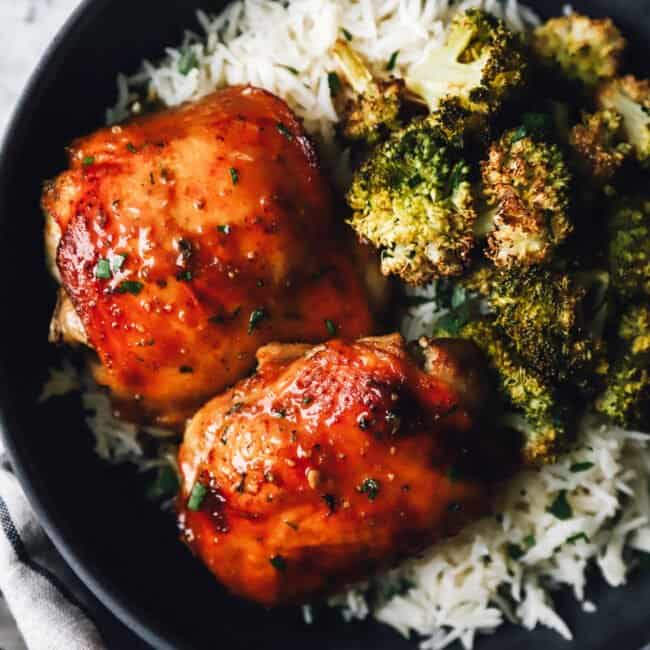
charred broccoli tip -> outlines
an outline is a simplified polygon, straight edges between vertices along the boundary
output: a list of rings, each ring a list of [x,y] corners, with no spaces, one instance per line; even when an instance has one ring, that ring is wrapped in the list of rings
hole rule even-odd
[[[532,40],[532,48],[544,65],[558,71],[560,75],[572,81],[579,81],[590,87],[595,86],[599,81],[615,76],[619,69],[623,52],[626,46],[626,42],[610,18],[596,19],[575,13],[551,19],[535,29]]]
[[[450,98],[457,98],[472,112],[491,114],[500,108],[501,104],[524,86],[526,81],[527,65],[520,38],[508,29],[503,22],[482,10],[469,10],[456,16],[449,27],[444,47],[434,47],[421,63],[414,66],[406,80],[407,88],[425,101],[431,111],[436,110],[443,101]]]

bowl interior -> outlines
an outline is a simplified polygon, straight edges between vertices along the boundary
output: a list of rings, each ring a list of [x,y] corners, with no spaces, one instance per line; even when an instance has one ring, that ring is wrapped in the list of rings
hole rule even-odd
[[[8,133],[0,165],[0,345],[0,424],[12,459],[21,480],[53,540],[89,588],[116,614],[155,647],[196,648],[317,648],[342,650],[367,647],[378,650],[418,647],[386,627],[370,623],[343,624],[336,613],[317,607],[315,623],[306,626],[297,608],[269,612],[228,595],[178,541],[174,524],[141,496],[140,479],[128,470],[111,468],[95,458],[78,397],[60,398],[39,406],[36,401],[50,366],[56,363],[59,352],[47,343],[47,332],[55,290],[45,271],[42,240],[43,219],[39,207],[41,183],[65,167],[64,148],[73,138],[103,124],[105,108],[114,103],[116,72],[135,70],[142,57],[157,58],[165,45],[179,43],[184,28],[196,27],[194,11],[197,6],[214,11],[226,3],[179,0],[87,0],[53,45],[32,78]],[[565,593],[558,595],[562,612],[579,640],[575,647],[594,649],[610,647],[613,642],[624,639],[623,647],[637,647],[647,640],[644,603],[650,602],[650,581],[636,576],[624,589],[608,590],[595,578],[590,595],[600,607],[597,615],[583,614]],[[650,35],[650,7],[645,0],[575,2],[574,7],[596,15],[611,14],[635,43],[630,60],[639,66],[644,60],[642,44]],[[546,650],[564,643],[554,634],[543,630],[531,634],[511,626],[481,641],[479,648]],[[547,15],[560,13],[562,2],[530,2]]]

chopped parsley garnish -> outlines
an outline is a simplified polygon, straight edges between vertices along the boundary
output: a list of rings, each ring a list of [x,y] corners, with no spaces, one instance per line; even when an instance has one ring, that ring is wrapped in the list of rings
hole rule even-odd
[[[533,136],[542,136],[553,128],[553,119],[550,114],[546,113],[526,112],[522,116],[523,127],[526,129],[527,133]]]
[[[336,498],[334,495],[326,493],[322,495],[322,498],[325,502],[330,512],[331,513],[335,512],[336,506]]]
[[[87,156],[83,158],[82,162],[83,166],[89,166],[95,163],[95,158],[92,156]]]
[[[193,275],[191,271],[189,270],[184,270],[177,273],[176,278],[178,281],[183,282],[188,282],[192,280],[193,279]]]
[[[276,127],[279,133],[284,136],[287,140],[292,141],[293,139],[293,135],[289,129],[281,122],[276,123]]]
[[[330,336],[335,336],[337,333],[337,329],[338,329],[336,325],[333,321],[329,319],[325,319],[325,325],[328,332]]]
[[[197,481],[193,486],[190,495],[187,505],[188,509],[194,511],[198,511],[200,508],[207,493],[207,487]]]
[[[536,541],[535,537],[531,534],[523,538],[523,548],[519,545],[511,543],[507,545],[507,552],[510,558],[514,560],[518,560],[526,554],[531,547],[535,545]]]
[[[291,73],[297,76],[299,73],[299,71],[294,67],[286,65],[280,66],[283,67]]]
[[[183,365],[179,367],[179,372],[183,374],[192,373],[194,372],[193,366]]]
[[[528,132],[526,126],[520,126],[511,134],[510,139],[511,143],[514,143],[528,136]]]
[[[121,269],[124,263],[127,258],[127,254],[116,254],[112,256],[110,263],[112,272],[115,273]]]
[[[234,413],[238,412],[243,408],[244,404],[243,402],[235,402],[226,413],[226,415],[230,415]]]
[[[108,279],[112,277],[111,269],[110,264],[108,260],[103,258],[98,260],[95,269],[95,277],[102,279]]]
[[[359,492],[367,495],[367,496],[370,501],[374,501],[377,497],[379,493],[380,489],[380,483],[376,479],[372,478],[365,478],[361,484],[358,488]]]
[[[231,226],[228,224],[221,224],[216,227],[217,231],[226,235],[230,234],[231,230]]]
[[[593,462],[586,461],[584,462],[576,462],[570,466],[570,471],[574,473],[584,472],[595,466]]]
[[[353,38],[352,34],[346,29],[345,28],[341,28],[341,31],[346,39],[346,40],[351,41]]]
[[[519,545],[511,543],[507,545],[507,552],[509,557],[514,560],[518,560],[526,554],[526,551],[522,549]]]
[[[237,169],[233,167],[229,167],[229,171],[233,185],[237,185],[239,181],[239,174]]]
[[[193,253],[193,249],[192,242],[187,239],[181,238],[177,240],[177,246],[180,253],[183,259],[187,260],[191,258]]]
[[[281,555],[273,555],[269,560],[270,564],[278,571],[283,572],[286,570],[287,566],[286,559]]]
[[[138,151],[138,149],[130,142],[129,141],[126,145],[127,150],[131,153],[137,153]]]
[[[575,534],[567,538],[566,542],[573,545],[578,541],[582,539],[583,540],[587,543],[589,543],[589,538],[584,532],[580,532],[580,533]]]
[[[387,71],[391,71],[394,69],[399,52],[399,50],[395,50],[391,55],[385,67],[386,72]]]
[[[185,76],[193,69],[198,67],[198,60],[193,50],[187,48],[182,54],[178,62],[178,70],[181,74]]]
[[[328,75],[328,83],[330,91],[330,95],[333,97],[337,95],[341,91],[342,85],[340,79],[335,72],[329,72]]]
[[[273,416],[279,418],[285,418],[286,416],[286,410],[284,409],[273,409],[272,412]]]
[[[156,477],[149,485],[146,490],[146,495],[148,499],[155,500],[171,497],[177,493],[179,485],[177,476],[173,469],[167,465],[158,469]]]
[[[461,477],[461,472],[458,466],[451,464],[447,469],[446,475],[450,482],[454,482],[458,481]]]
[[[138,281],[129,281],[125,280],[117,287],[116,291],[119,293],[130,293],[136,295],[140,293],[143,287],[142,283]]]
[[[566,495],[566,490],[560,491],[548,510],[552,515],[561,520],[567,520],[573,516],[573,512],[571,506],[567,500]]]
[[[250,336],[256,328],[257,328],[261,321],[262,321],[269,316],[264,308],[255,308],[251,313],[249,318],[248,333]]]
[[[302,398],[302,405],[306,406],[312,403],[314,398],[308,395],[307,395]]]

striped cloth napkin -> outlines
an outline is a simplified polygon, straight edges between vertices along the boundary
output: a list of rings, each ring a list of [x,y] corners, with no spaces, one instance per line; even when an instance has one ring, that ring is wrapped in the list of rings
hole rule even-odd
[[[4,632],[5,641],[2,646],[3,650],[18,650],[26,647],[30,650],[101,650],[105,647],[96,628],[85,611],[85,607],[74,592],[76,580],[66,568],[64,563],[47,538],[6,460],[3,456],[0,463],[0,590],[22,636],[15,633],[15,627],[7,616],[1,628]]]

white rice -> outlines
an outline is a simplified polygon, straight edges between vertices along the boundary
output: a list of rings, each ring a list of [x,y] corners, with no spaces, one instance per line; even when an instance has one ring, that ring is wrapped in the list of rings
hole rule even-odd
[[[571,632],[554,607],[551,594],[556,587],[567,584],[588,614],[597,609],[585,594],[586,568],[595,563],[610,586],[622,586],[631,567],[627,547],[650,553],[650,456],[646,435],[606,425],[593,416],[583,418],[576,448],[555,465],[523,472],[504,486],[493,506],[498,517],[485,518],[465,529],[460,535],[435,546],[422,556],[331,599],[347,620],[372,616],[407,635],[416,632],[423,650],[439,650],[459,640],[464,648],[471,648],[478,634],[494,632],[506,619],[530,629],[542,624],[571,640]],[[328,73],[337,70],[328,50],[345,31],[352,35],[353,43],[380,75],[393,52],[399,51],[394,73],[402,75],[441,40],[445,24],[456,10],[480,6],[504,18],[516,30],[538,22],[533,12],[515,1],[471,0],[454,5],[448,0],[292,0],[288,2],[249,0],[232,3],[220,16],[197,13],[204,34],[187,33],[181,48],[167,48],[165,59],[155,64],[146,61],[137,75],[118,77],[118,102],[106,115],[109,122],[123,120],[147,96],[172,106],[198,98],[225,84],[249,83],[261,86],[285,99],[320,146],[322,157],[335,169],[347,158],[334,139],[337,117],[328,86]],[[149,428],[144,431],[113,418],[107,396],[68,366],[56,372],[42,394],[44,398],[83,387],[82,400],[100,457],[112,462],[131,462],[143,469],[173,462],[175,446],[166,439],[170,432]],[[403,334],[410,339],[430,332],[434,314],[431,302],[413,308],[403,322]],[[570,516],[561,520],[548,510],[562,493],[570,507]],[[189,47],[199,64],[186,75],[179,73],[178,62]],[[157,456],[146,456],[141,441],[143,434],[162,439]],[[305,621],[311,622],[312,608],[304,606]],[[432,298],[431,288],[414,292]]]

